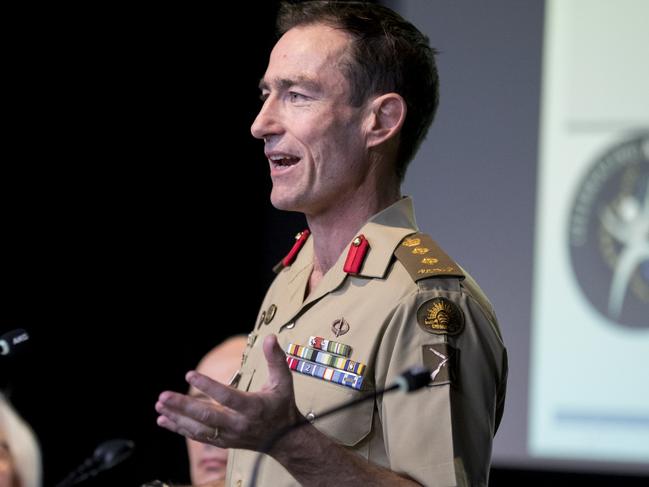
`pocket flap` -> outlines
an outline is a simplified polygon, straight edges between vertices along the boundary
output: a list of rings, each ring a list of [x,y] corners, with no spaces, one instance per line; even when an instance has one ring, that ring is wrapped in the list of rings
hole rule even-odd
[[[293,375],[296,401],[298,408],[303,415],[312,421],[313,425],[326,435],[346,446],[353,446],[357,444],[367,436],[371,430],[374,407],[374,401],[370,399],[321,419],[317,416],[325,411],[357,398],[366,391],[359,391],[314,377],[295,373]]]

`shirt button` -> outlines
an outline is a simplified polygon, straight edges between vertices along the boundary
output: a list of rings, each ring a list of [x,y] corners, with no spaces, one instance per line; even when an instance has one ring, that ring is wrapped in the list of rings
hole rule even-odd
[[[311,411],[306,414],[306,419],[311,423],[313,423],[315,421],[316,417],[315,413]]]
[[[287,330],[293,329],[295,326],[295,322],[289,322],[289,323],[282,325],[279,331],[280,332]]]
[[[242,485],[242,481],[240,478],[238,481],[237,479],[236,485],[237,487],[241,487]]]

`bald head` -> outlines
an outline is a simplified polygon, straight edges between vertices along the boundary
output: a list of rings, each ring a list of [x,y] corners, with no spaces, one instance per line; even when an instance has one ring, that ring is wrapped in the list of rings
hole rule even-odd
[[[197,371],[221,383],[227,384],[238,369],[241,362],[241,358],[247,342],[246,336],[242,335],[237,335],[227,339],[208,352],[201,360],[196,368]],[[191,387],[190,394],[200,392]]]

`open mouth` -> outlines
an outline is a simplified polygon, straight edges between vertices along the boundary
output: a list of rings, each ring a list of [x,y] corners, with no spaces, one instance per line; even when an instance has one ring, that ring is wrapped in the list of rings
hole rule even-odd
[[[295,165],[302,159],[294,156],[284,155],[274,155],[269,157],[270,162],[274,168],[287,168]]]

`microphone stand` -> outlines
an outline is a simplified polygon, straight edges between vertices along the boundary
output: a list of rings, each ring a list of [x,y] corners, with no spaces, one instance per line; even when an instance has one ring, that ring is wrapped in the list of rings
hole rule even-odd
[[[430,383],[430,370],[419,367],[414,367],[397,377],[394,383],[385,388],[362,394],[354,400],[344,403],[324,411],[317,416],[317,419],[321,419],[358,404],[371,399],[373,400],[380,396],[395,390],[402,390],[406,392],[411,392],[425,386]],[[266,440],[259,451],[253,469],[249,487],[255,487],[263,454],[268,454],[277,441],[290,431],[311,423],[304,416],[301,419],[290,425],[284,427],[277,431]]]
[[[68,474],[69,475],[55,486],[57,487],[67,487],[76,485],[82,482],[116,466],[130,456],[133,452],[134,444],[131,440],[121,439],[115,439],[106,441],[98,446],[91,457],[87,458],[83,463],[74,470]]]

